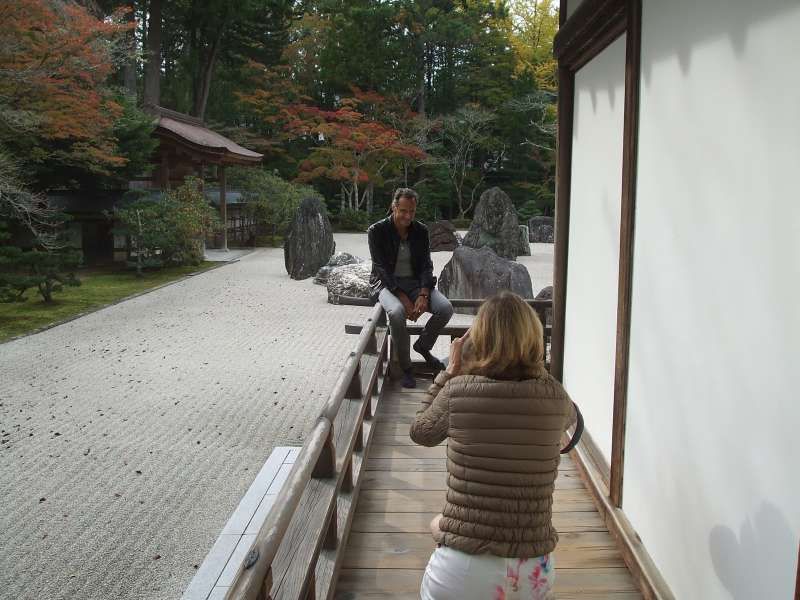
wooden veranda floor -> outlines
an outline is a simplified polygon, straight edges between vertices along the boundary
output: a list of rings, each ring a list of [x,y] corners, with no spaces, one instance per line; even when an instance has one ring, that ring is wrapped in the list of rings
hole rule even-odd
[[[343,564],[338,580],[335,597],[339,600],[391,598],[397,600],[417,598],[423,572],[434,546],[429,529],[430,520],[442,509],[446,485],[445,444],[431,449],[415,445],[408,436],[409,426],[430,380],[419,379],[416,390],[404,390],[395,382],[389,383],[375,417],[375,428]],[[555,553],[557,597],[561,600],[637,599],[641,597],[613,539],[605,527],[571,459],[563,456],[556,485],[553,520],[561,538]]]

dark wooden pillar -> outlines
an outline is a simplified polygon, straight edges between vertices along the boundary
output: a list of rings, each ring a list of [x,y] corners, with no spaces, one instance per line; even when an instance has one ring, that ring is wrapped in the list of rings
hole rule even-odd
[[[170,176],[169,159],[168,152],[166,149],[161,152],[160,179],[160,184],[161,188],[165,190],[170,188]]]
[[[627,24],[623,147],[621,217],[615,371],[610,490],[611,501],[617,508],[622,506],[625,434],[626,425],[632,290],[633,256],[634,251],[639,101],[641,34],[641,0],[627,0]]]
[[[226,186],[225,169],[225,165],[219,165],[219,177],[220,199],[220,213],[223,227],[222,232],[222,250],[228,251],[227,232],[227,211],[225,190]]]
[[[551,340],[551,375],[561,382],[563,376],[564,344],[566,306],[570,208],[572,144],[573,129],[574,93],[574,72],[565,67],[560,67],[558,71],[559,81],[558,102],[557,149],[554,267],[553,302],[553,320]]]

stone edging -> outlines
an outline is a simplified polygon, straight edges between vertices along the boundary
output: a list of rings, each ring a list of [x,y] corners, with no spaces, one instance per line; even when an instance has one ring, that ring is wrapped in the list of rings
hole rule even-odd
[[[239,261],[241,257],[228,261],[220,261],[218,265],[211,266],[206,269],[185,275],[179,278],[116,300],[110,303],[81,312],[61,320],[41,327],[0,342],[0,346],[23,338],[37,334],[107,308],[138,297],[186,280],[192,277],[204,274],[225,266]]]

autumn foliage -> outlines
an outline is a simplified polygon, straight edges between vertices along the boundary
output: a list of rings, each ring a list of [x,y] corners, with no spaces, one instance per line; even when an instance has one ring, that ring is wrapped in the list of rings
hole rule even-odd
[[[352,96],[341,98],[336,109],[327,110],[314,105],[280,69],[267,69],[257,65],[251,65],[255,73],[253,91],[239,95],[240,101],[271,133],[275,140],[305,140],[311,146],[307,157],[300,162],[297,182],[308,183],[321,179],[338,182],[341,188],[342,208],[357,210],[371,204],[373,190],[384,185],[389,178],[397,176],[410,164],[417,164],[426,158],[424,150],[407,137],[398,125],[416,117],[405,103],[370,91],[363,91],[355,87],[351,88]]]
[[[54,0],[16,0],[0,3],[0,21],[3,25],[0,35],[0,142],[13,152],[27,156],[46,172],[59,164],[97,174],[106,174],[109,169],[123,165],[126,160],[116,152],[116,141],[111,133],[115,121],[122,111],[106,82],[114,67],[114,50],[116,42],[128,27],[121,22],[121,14],[101,20],[88,13],[86,9],[76,4]]]

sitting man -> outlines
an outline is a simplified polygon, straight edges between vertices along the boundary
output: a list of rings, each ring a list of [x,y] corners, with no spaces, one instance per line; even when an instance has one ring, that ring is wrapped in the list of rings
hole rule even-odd
[[[423,356],[430,367],[435,371],[444,370],[444,366],[430,351],[443,327],[447,324],[454,311],[448,299],[435,288],[428,230],[423,224],[414,220],[418,198],[416,192],[409,188],[399,188],[395,192],[388,217],[371,225],[368,231],[368,240],[372,263],[370,282],[373,298],[379,301],[388,314],[390,330],[403,372],[402,387],[412,388],[416,385],[410,359],[410,338],[406,326],[406,318],[414,321],[425,312],[433,313],[425,326],[422,334],[414,345],[414,350]]]

